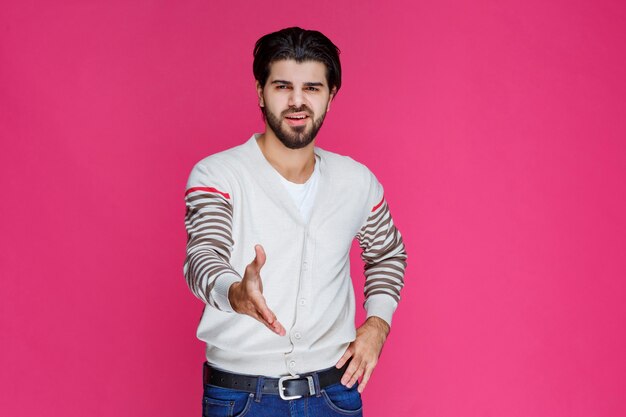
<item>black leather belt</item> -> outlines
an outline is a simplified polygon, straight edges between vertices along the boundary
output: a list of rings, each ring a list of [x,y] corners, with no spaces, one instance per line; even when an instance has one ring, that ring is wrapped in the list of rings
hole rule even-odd
[[[263,377],[263,385],[261,388],[261,394],[267,394],[277,395],[286,400],[296,399],[306,396],[312,396],[318,394],[315,386],[313,372],[301,375],[293,376],[289,375],[278,378]],[[203,370],[203,383],[221,387],[255,393],[257,392],[257,384],[261,377],[249,375],[232,373],[216,369],[205,362]],[[349,362],[339,369],[333,367],[326,370],[315,372],[319,380],[319,388],[321,389],[339,382],[349,364]]]

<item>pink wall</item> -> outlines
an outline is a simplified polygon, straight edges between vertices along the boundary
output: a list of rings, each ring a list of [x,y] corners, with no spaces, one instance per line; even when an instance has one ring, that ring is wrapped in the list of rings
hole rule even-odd
[[[240,143],[262,128],[251,75],[252,45],[260,35],[291,25],[322,30],[342,48],[345,83],[321,132],[318,145],[365,162],[380,178],[411,255],[404,293],[387,346],[364,396],[367,416],[607,417],[625,415],[626,224],[625,7],[620,1],[498,1],[376,2],[359,0],[343,3],[175,1],[3,2],[0,18],[0,184],[2,192],[0,227],[0,416],[200,416],[203,346],[194,335],[202,307],[187,289],[182,275],[185,241],[183,191],[191,166],[206,155]],[[356,252],[353,267],[356,283],[363,282]]]

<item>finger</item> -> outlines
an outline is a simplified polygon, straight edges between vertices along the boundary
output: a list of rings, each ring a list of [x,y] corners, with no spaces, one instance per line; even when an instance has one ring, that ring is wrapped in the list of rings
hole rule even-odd
[[[364,362],[361,362],[362,366],[359,367],[352,376],[348,382],[346,386],[349,388],[353,388],[352,387],[356,382],[363,374],[365,370]]]
[[[263,318],[267,323],[271,325],[276,321],[276,317],[274,313],[270,310],[266,303],[265,298],[261,295],[257,295],[259,296],[252,297],[252,301],[257,311]]]
[[[247,314],[251,317],[255,319],[261,323],[265,326],[270,330],[280,335],[284,335],[285,331],[282,325],[277,321],[272,324],[268,323],[264,318],[257,310],[253,309]]]
[[[284,329],[281,323],[277,320],[276,316],[266,305],[264,311],[259,311],[259,313],[263,319],[272,329],[274,331],[279,334],[283,333]]]
[[[275,333],[281,336],[285,336],[286,332],[283,326],[277,320],[275,321],[271,324],[266,321],[261,315],[257,314],[255,314],[257,320],[263,324],[270,330]]]
[[[275,324],[278,322],[276,322],[272,324],[267,323],[261,316],[259,320],[260,321],[270,330],[274,333],[281,335],[281,333],[279,329],[279,327],[282,328],[282,326]]]
[[[342,377],[341,382],[343,385],[348,386],[348,384],[351,380],[355,372],[359,369],[361,364],[359,359],[355,357],[354,356],[348,367],[346,371]]]
[[[256,244],[258,245],[255,245],[255,254],[256,254],[255,258],[253,262],[257,270],[257,273],[262,268],[266,261],[266,256],[265,252],[263,248],[260,244]]]
[[[353,354],[353,349],[351,343],[348,348],[346,350],[343,355],[336,364],[335,367],[339,369],[343,367]]]
[[[365,370],[363,377],[357,389],[359,393],[363,392],[367,384],[374,369],[374,366],[367,366]]]
[[[281,323],[277,320],[273,323],[273,329],[278,335],[283,336],[286,334],[286,331]]]
[[[277,319],[276,315],[270,310],[262,296],[260,296],[252,299],[255,306],[257,315],[259,316],[259,320],[263,321],[271,330],[280,335],[283,336],[287,333],[282,325]]]

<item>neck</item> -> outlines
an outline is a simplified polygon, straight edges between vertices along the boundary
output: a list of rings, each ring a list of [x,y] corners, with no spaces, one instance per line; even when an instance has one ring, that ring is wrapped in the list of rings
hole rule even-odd
[[[259,137],[257,141],[258,145],[266,159],[284,178],[291,182],[300,184],[304,183],[309,179],[313,172],[315,164],[314,147],[314,141],[305,147],[298,149],[291,149],[284,146],[276,136],[266,128],[266,132]]]

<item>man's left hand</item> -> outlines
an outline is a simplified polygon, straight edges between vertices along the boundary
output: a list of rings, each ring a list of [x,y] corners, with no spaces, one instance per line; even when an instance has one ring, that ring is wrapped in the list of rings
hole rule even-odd
[[[348,367],[341,380],[341,383],[349,388],[351,388],[357,380],[363,376],[358,388],[358,392],[362,393],[375,367],[390,329],[389,323],[378,317],[370,316],[357,330],[356,339],[350,344],[344,354],[337,363],[335,367],[340,368],[351,358],[352,359]]]

